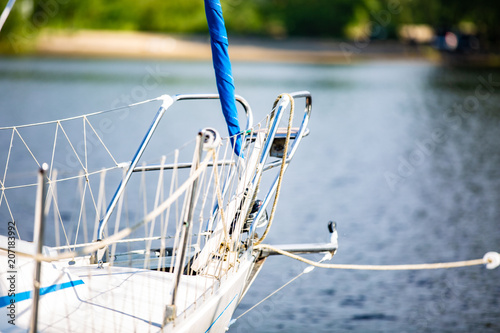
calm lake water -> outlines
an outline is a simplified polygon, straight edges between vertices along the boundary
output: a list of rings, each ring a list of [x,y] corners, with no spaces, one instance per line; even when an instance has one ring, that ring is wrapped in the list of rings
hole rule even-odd
[[[441,262],[481,258],[487,251],[500,251],[500,71],[495,69],[459,69],[422,62],[399,61],[355,64],[349,66],[263,63],[233,63],[237,92],[250,102],[258,120],[267,113],[278,93],[309,89],[313,96],[313,110],[310,125],[311,134],[304,141],[286,174],[275,222],[266,242],[272,244],[327,241],[327,221],[336,220],[339,233],[339,250],[332,262],[351,264],[402,264]],[[384,272],[328,270],[316,269],[300,278],[262,305],[241,318],[229,329],[233,332],[500,332],[500,269],[488,270],[482,266],[447,270]],[[214,76],[210,62],[187,62],[29,58],[0,58],[0,127],[57,119],[110,108],[165,94],[215,92]],[[306,265],[281,257],[271,257],[237,311],[236,317],[302,271]],[[129,160],[142,134],[135,135],[128,133],[110,144],[123,161]],[[0,232],[4,233],[9,216],[5,210],[0,210]],[[8,143],[3,136],[0,148],[1,163],[5,163]],[[190,126],[191,114],[178,116],[180,125]],[[196,120],[215,121],[201,109]],[[143,118],[147,126],[156,110],[155,106]],[[26,217],[33,213],[27,207]]]

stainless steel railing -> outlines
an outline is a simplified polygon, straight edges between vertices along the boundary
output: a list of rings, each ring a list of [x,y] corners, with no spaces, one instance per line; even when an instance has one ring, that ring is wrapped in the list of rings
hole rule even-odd
[[[126,187],[127,184],[136,168],[138,163],[158,126],[159,123],[165,112],[174,102],[182,100],[192,100],[215,99],[219,98],[219,94],[179,94],[179,95],[172,96],[164,95],[164,102],[157,112],[150,127],[146,133],[134,156],[131,161],[127,171],[123,179],[120,183],[111,200],[106,210],[104,217],[99,221],[97,237],[97,241],[102,240],[104,236],[104,232],[106,225]],[[253,115],[250,106],[246,100],[240,96],[236,95],[235,98],[244,109],[247,119],[245,130],[249,129],[253,124]],[[102,258],[103,253],[98,255],[97,260],[103,259]]]

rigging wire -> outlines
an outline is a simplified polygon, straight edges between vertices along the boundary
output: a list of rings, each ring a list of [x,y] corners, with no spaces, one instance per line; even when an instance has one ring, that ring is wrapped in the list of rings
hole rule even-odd
[[[311,272],[316,267],[312,266],[307,266],[303,271],[296,276],[291,279],[283,285],[271,293],[263,299],[254,305],[236,318],[232,320],[231,321],[229,325],[229,326],[248,313],[265,301],[277,293],[296,280],[303,275]],[[329,260],[333,257],[331,253],[326,253],[325,256],[318,262],[320,263],[324,261]]]
[[[50,124],[54,124],[60,122],[64,122],[77,119],[85,118],[111,112],[129,108],[132,107],[157,101],[163,101],[163,97],[167,95],[163,95],[158,97],[126,105],[109,109],[102,110],[82,115],[75,116],[56,120],[46,121],[35,123],[26,124],[15,126],[8,126],[0,127],[0,130],[15,129],[44,125]]]

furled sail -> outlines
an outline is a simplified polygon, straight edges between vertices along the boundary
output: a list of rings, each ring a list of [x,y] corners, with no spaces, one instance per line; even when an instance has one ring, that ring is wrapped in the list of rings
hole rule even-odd
[[[240,129],[234,94],[234,83],[232,73],[231,65],[228,53],[228,40],[221,5],[219,0],[204,0],[205,5],[205,9],[210,35],[213,64],[216,76],[216,80],[222,109],[226,122],[233,147],[236,154],[240,155],[241,147],[241,142]]]

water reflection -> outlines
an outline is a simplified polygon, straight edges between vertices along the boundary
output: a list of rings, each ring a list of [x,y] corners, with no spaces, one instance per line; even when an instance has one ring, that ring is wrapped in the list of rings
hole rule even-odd
[[[334,263],[388,264],[422,263],[480,258],[488,251],[497,250],[500,243],[500,170],[499,110],[500,100],[500,71],[491,69],[458,69],[420,62],[380,63],[342,66],[238,63],[233,64],[237,92],[249,99],[258,120],[268,112],[276,96],[281,92],[308,89],[313,93],[313,111],[310,124],[311,134],[304,141],[286,175],[275,223],[267,240],[270,244],[327,241],[327,221],[334,219],[338,222],[340,248]],[[463,269],[422,272],[387,272],[331,271],[316,269],[241,319],[230,330],[235,332],[264,331],[302,332],[359,331],[421,332],[426,331],[500,331],[499,288],[500,270],[488,271],[481,267]],[[58,118],[107,108],[122,95],[129,96],[156,65],[166,74],[159,85],[146,91],[149,98],[166,93],[211,92],[215,90],[211,65],[207,63],[157,62],[94,60],[0,59],[0,102],[2,113],[2,126]],[[236,314],[240,314],[304,269],[304,265],[285,258],[270,258]],[[137,138],[122,135],[131,132],[131,126],[115,133],[120,139],[110,144],[127,160],[127,146],[135,150]],[[185,115],[170,115],[175,123],[189,125]],[[201,113],[206,121],[212,121],[212,113]],[[145,116],[143,122],[147,125],[150,118]],[[1,153],[7,151],[2,142]]]

